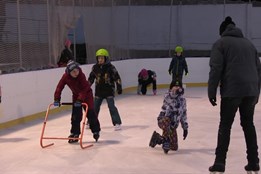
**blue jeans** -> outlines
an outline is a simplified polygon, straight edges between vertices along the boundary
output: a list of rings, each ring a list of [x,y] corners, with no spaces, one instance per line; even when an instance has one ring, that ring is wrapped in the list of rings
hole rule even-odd
[[[120,124],[122,124],[120,116],[114,102],[114,97],[112,96],[106,98],[102,98],[95,96],[94,103],[94,107],[97,114],[98,115],[99,115],[100,107],[102,103],[103,99],[106,99],[109,110],[111,116],[112,122],[113,125]]]

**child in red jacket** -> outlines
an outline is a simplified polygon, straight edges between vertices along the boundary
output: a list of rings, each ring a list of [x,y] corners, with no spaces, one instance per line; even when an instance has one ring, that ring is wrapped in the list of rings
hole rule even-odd
[[[73,94],[72,98],[73,102],[72,112],[71,119],[71,128],[69,138],[78,138],[81,133],[80,130],[80,123],[82,119],[82,103],[87,103],[88,107],[87,116],[90,126],[90,128],[93,134],[93,138],[97,141],[98,141],[100,129],[100,124],[96,114],[94,111],[93,95],[92,90],[89,83],[86,79],[85,75],[77,63],[73,61],[70,61],[67,65],[66,70],[59,82],[55,91],[54,96],[54,105],[56,106],[60,106],[61,94],[66,84],[70,88]],[[75,140],[71,139],[67,142],[72,143],[78,142],[78,140]]]

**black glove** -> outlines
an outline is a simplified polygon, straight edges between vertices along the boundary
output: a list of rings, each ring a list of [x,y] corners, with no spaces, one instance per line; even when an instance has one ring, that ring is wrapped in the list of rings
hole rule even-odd
[[[1,95],[0,97],[0,104],[1,102]]]
[[[57,107],[60,107],[61,105],[60,100],[59,99],[55,99],[53,105]]]
[[[74,103],[74,107],[81,107],[82,106],[82,102],[80,100],[76,100]]]
[[[188,130],[186,129],[187,130],[183,130],[183,140],[185,140],[188,134]]]
[[[214,98],[209,98],[209,100],[212,105],[212,106],[216,106],[217,105],[216,101],[216,97],[212,97]]]
[[[169,72],[169,75],[171,75],[171,70],[167,71]]]
[[[117,85],[117,92],[120,96],[122,93],[122,86],[121,85]]]

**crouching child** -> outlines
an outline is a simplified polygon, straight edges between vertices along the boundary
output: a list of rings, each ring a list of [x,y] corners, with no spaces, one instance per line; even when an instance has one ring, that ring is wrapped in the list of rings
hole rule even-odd
[[[183,129],[183,140],[185,140],[188,134],[187,110],[186,107],[186,100],[184,97],[184,90],[180,85],[178,82],[173,81],[170,85],[170,87],[169,91],[165,94],[163,103],[160,114],[159,115],[157,119],[159,128],[162,129],[162,135],[161,135],[155,131],[153,133],[150,141],[149,146],[153,148],[157,145],[162,145],[162,148],[166,154],[170,150],[178,151],[178,142],[177,129],[180,122]]]

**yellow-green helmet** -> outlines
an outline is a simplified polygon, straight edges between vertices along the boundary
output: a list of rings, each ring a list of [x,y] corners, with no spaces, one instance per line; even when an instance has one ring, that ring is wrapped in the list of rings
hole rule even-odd
[[[180,53],[184,52],[183,51],[183,48],[181,46],[177,46],[175,49],[175,52]]]
[[[109,52],[105,49],[102,48],[96,51],[96,58],[98,56],[102,56],[109,57]]]

